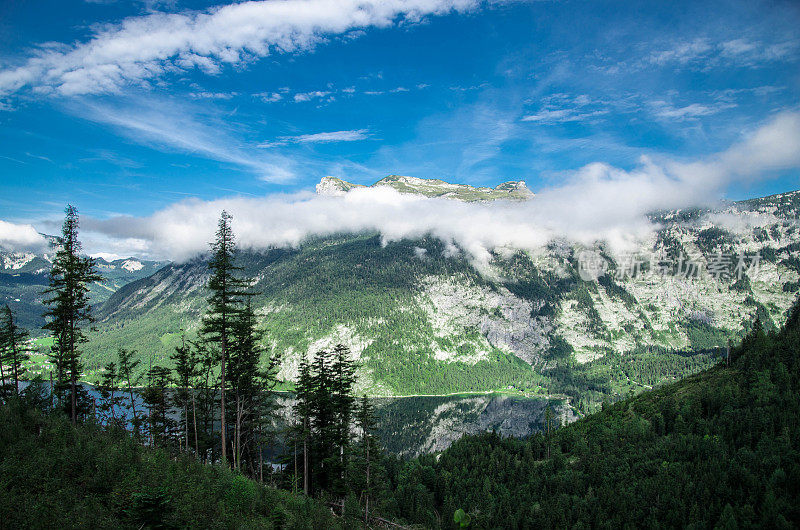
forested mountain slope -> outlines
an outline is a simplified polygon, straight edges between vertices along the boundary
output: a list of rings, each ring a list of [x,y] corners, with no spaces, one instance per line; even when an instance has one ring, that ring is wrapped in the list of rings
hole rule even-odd
[[[744,333],[743,323],[758,315],[768,329],[782,319],[800,285],[800,233],[798,229],[800,193],[794,192],[707,210],[663,212],[651,216],[661,228],[635,252],[636,273],[626,272],[632,256],[615,254],[603,245],[588,248],[558,240],[535,252],[507,249],[495,253],[490,263],[478,270],[467,254],[432,237],[386,243],[377,233],[348,234],[308,240],[298,248],[241,252],[239,259],[243,274],[254,279],[255,302],[271,346],[284,354],[280,377],[292,382],[300,356],[339,342],[349,346],[362,363],[360,382],[373,395],[422,394],[498,390],[569,394],[568,389],[582,387],[573,405],[652,386],[696,371],[713,361],[709,351]],[[205,308],[207,265],[201,258],[187,263],[169,265],[153,275],[119,289],[99,311],[99,330],[87,344],[89,377],[117,347],[134,347],[145,360],[164,361],[184,330],[191,338]],[[584,280],[581,262],[587,252],[601,260],[605,275]],[[681,276],[690,260],[698,274]],[[724,270],[719,269],[718,257],[724,258]],[[426,193],[438,184],[430,180]]]
[[[800,303],[795,305],[783,330],[766,334],[759,323],[731,353],[730,367],[724,363],[686,379],[611,405],[599,412],[560,429],[524,440],[500,437],[492,433],[462,438],[438,456],[429,456],[410,462],[399,472],[395,494],[398,510],[407,520],[429,526],[451,526],[447,519],[459,508],[470,514],[474,528],[639,528],[644,527],[739,528],[743,527],[788,528],[800,525],[800,373]]]

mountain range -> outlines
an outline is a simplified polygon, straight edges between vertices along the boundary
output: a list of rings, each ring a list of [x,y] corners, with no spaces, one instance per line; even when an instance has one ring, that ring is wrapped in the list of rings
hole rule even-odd
[[[44,324],[42,302],[45,297],[42,291],[47,288],[49,272],[52,265],[53,252],[38,253],[29,251],[17,251],[0,246],[0,305],[8,305],[14,310],[20,325],[35,332]],[[111,260],[96,258],[96,270],[103,276],[104,280],[90,285],[90,297],[93,305],[98,306],[107,300],[116,290],[132,281],[149,276],[164,266],[166,262],[131,258]],[[53,246],[57,240],[54,236],[44,236]]]
[[[498,391],[569,398],[576,410],[588,410],[607,397],[613,398],[693,373],[714,363],[729,340],[740,337],[756,316],[769,328],[782,321],[800,286],[799,191],[762,198],[723,204],[715,208],[654,212],[649,217],[657,229],[632,252],[620,253],[602,242],[588,246],[557,239],[537,251],[514,249],[494,252],[488,266],[477,267],[464,252],[455,251],[435,237],[388,242],[373,232],[309,238],[299,247],[240,251],[238,261],[243,273],[254,280],[255,301],[268,344],[283,356],[279,376],[290,388],[302,355],[342,342],[360,359],[360,389],[376,397]],[[97,327],[86,346],[87,379],[92,380],[118,347],[135,348],[146,365],[165,362],[183,335],[194,337],[205,307],[208,267],[204,257],[181,263],[145,263],[135,272],[125,266],[133,261],[109,262],[108,281],[119,272],[106,300],[96,309]],[[465,201],[537,201],[522,182],[510,182],[489,189],[409,177],[390,176],[374,184],[407,193]],[[319,194],[340,195],[360,187],[339,179],[324,178],[316,188]]]

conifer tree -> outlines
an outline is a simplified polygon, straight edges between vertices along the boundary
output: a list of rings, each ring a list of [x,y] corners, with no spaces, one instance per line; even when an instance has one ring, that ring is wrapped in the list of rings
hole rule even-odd
[[[321,350],[316,353],[311,367],[313,390],[311,396],[311,420],[313,460],[313,490],[319,489],[327,491],[332,485],[334,479],[340,468],[340,457],[338,449],[339,433],[338,417],[334,399],[336,383],[332,369],[333,361],[331,351]]]
[[[295,387],[296,401],[294,408],[294,414],[297,419],[297,424],[293,433],[295,448],[298,444],[302,446],[303,461],[303,490],[306,495],[310,495],[310,468],[311,424],[312,402],[314,390],[314,383],[308,361],[304,355],[300,362],[298,372],[298,376]],[[295,475],[297,472],[297,463],[295,457]],[[294,481],[297,483],[297,476]]]
[[[251,474],[255,475],[256,459],[254,455],[258,452],[260,461],[260,451],[273,410],[272,390],[275,386],[279,356],[272,356],[264,369],[261,365],[261,359],[267,350],[262,344],[263,332],[258,328],[256,315],[252,307],[252,293],[248,293],[246,302],[236,316],[230,350],[230,381],[233,394],[234,430],[234,468],[241,470],[243,457],[250,468]]]
[[[355,399],[352,393],[352,388],[355,382],[355,364],[350,357],[350,349],[339,343],[334,349],[331,370],[333,378],[331,399],[335,413],[335,429],[336,443],[339,456],[338,469],[335,469],[335,488],[340,493],[344,493],[344,475],[347,468],[349,455],[351,419],[355,403]]]
[[[120,423],[117,417],[116,412],[123,399],[118,393],[120,389],[120,378],[116,363],[112,361],[106,364],[98,390],[100,394],[101,400],[100,410],[106,417],[107,424],[116,425]]]
[[[227,449],[226,394],[228,382],[226,378],[226,366],[230,352],[230,344],[236,322],[236,317],[240,310],[241,302],[246,284],[235,275],[242,269],[234,264],[236,249],[235,239],[231,226],[231,216],[223,210],[219,220],[215,240],[211,245],[212,257],[209,263],[211,274],[207,287],[211,292],[208,302],[209,306],[203,321],[201,332],[203,339],[207,344],[215,346],[220,368],[220,409],[221,455],[223,463],[227,463]]]
[[[153,366],[147,373],[148,382],[142,391],[142,398],[148,409],[149,427],[151,441],[154,447],[167,447],[171,434],[174,429],[174,421],[169,415],[171,407],[169,393],[170,369],[160,366]]]
[[[77,421],[79,405],[78,382],[82,369],[80,345],[87,340],[83,331],[83,325],[92,323],[91,308],[89,301],[89,284],[103,279],[95,270],[95,262],[92,258],[80,256],[81,244],[78,239],[79,218],[76,207],[68,204],[62,230],[62,235],[58,241],[58,249],[54,258],[50,275],[49,286],[44,293],[52,296],[43,302],[50,307],[43,315],[49,320],[44,327],[53,334],[56,360],[59,370],[59,386],[64,388],[68,376],[69,386],[71,419],[74,425]]]
[[[175,377],[174,379],[177,386],[175,393],[176,400],[181,408],[181,423],[183,435],[183,446],[185,451],[189,452],[189,426],[190,422],[189,415],[189,407],[191,402],[195,452],[197,453],[198,449],[196,404],[194,382],[198,374],[197,357],[195,352],[182,336],[181,346],[177,346],[171,358],[174,364]]]
[[[134,436],[139,439],[141,432],[141,418],[138,412],[136,397],[134,389],[139,383],[141,376],[136,370],[141,361],[133,359],[135,351],[122,348],[118,349],[118,360],[119,364],[118,373],[118,377],[121,385],[124,385],[128,395],[128,407],[131,413],[131,420]]]
[[[27,331],[19,327],[15,322],[13,313],[7,304],[2,310],[2,322],[0,322],[0,357],[0,364],[10,363],[11,372],[10,376],[13,378],[14,392],[18,397],[19,394],[19,382],[25,371],[24,362],[29,356],[30,350],[26,343],[28,336]]]
[[[376,474],[373,469],[380,456],[380,450],[374,434],[376,423],[374,408],[365,394],[360,401],[356,413],[355,422],[359,434],[356,473],[356,479],[357,489],[364,501],[364,520],[368,525],[370,508],[370,501],[373,497],[373,492],[375,488],[375,478]]]

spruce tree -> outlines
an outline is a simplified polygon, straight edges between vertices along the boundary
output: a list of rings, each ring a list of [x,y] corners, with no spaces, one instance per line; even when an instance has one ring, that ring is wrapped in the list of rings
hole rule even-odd
[[[252,307],[252,293],[248,293],[246,302],[236,316],[230,349],[230,383],[233,394],[234,430],[234,467],[241,471],[243,458],[249,466],[251,474],[255,477],[256,456],[260,457],[261,446],[267,433],[266,427],[270,422],[273,406],[272,391],[275,387],[278,357],[273,355],[266,367],[262,368],[261,359],[267,350],[262,344],[263,332],[258,328],[256,315]]]
[[[333,378],[331,399],[335,413],[335,430],[336,442],[339,458],[338,467],[333,470],[334,488],[335,492],[343,495],[345,487],[344,483],[345,473],[348,466],[350,439],[350,428],[353,411],[356,400],[352,394],[352,389],[356,379],[355,374],[356,367],[354,362],[350,357],[350,349],[339,343],[334,349],[331,370]]]
[[[310,470],[311,428],[312,400],[314,392],[314,383],[308,361],[305,356],[300,361],[295,389],[296,402],[294,406],[294,413],[297,423],[292,434],[294,439],[295,451],[298,444],[302,447],[303,463],[303,491],[308,496],[310,492]],[[297,460],[295,456],[294,468],[295,472],[295,485],[297,482]]]
[[[226,378],[226,365],[228,360],[230,345],[236,323],[236,318],[241,309],[241,302],[246,283],[235,275],[242,269],[234,264],[236,249],[235,239],[231,226],[231,216],[223,210],[219,220],[215,240],[211,245],[212,257],[209,263],[211,274],[207,287],[211,292],[208,302],[209,306],[203,321],[201,332],[204,342],[215,347],[218,355],[220,370],[220,409],[221,455],[222,462],[227,464],[227,448],[226,393],[228,382]]]
[[[380,450],[374,432],[376,428],[376,420],[373,407],[365,394],[359,402],[355,417],[355,423],[359,434],[358,445],[358,450],[356,454],[356,470],[354,482],[357,490],[364,501],[364,521],[368,525],[370,509],[370,502],[373,497],[376,481],[376,464],[379,460]]]
[[[120,378],[116,363],[111,361],[106,364],[101,381],[97,388],[100,394],[101,399],[100,410],[105,417],[106,423],[110,425],[114,425],[125,424],[116,416],[117,409],[121,404],[123,397],[118,394],[120,387]]]
[[[331,352],[324,350],[320,350],[315,355],[311,369],[312,373],[313,389],[311,396],[311,420],[313,460],[312,468],[313,472],[313,490],[318,489],[328,491],[340,469],[339,434],[338,416],[334,399],[336,383],[332,369],[333,365],[333,360]]]
[[[175,393],[176,400],[181,408],[181,423],[183,435],[183,446],[185,451],[189,452],[189,426],[190,422],[189,415],[189,407],[191,402],[192,411],[195,453],[198,449],[196,407],[194,382],[198,374],[197,357],[195,352],[182,336],[181,346],[177,346],[171,358],[174,364],[175,375],[174,380],[177,386]]]
[[[135,438],[139,440],[141,433],[141,425],[142,421],[137,409],[137,403],[134,389],[139,383],[141,376],[136,369],[141,361],[133,359],[135,351],[121,348],[118,351],[118,359],[119,365],[118,372],[118,376],[120,383],[127,390],[128,398],[128,405],[131,415],[131,424]]]
[[[154,366],[148,370],[147,377],[148,382],[142,391],[142,398],[148,409],[149,429],[152,446],[157,447],[167,447],[172,433],[174,431],[175,423],[170,416],[171,402],[169,394],[170,369],[160,366]]]
[[[44,314],[48,321],[44,328],[53,334],[56,360],[59,371],[59,387],[64,388],[68,376],[70,399],[70,413],[73,424],[77,422],[79,403],[79,390],[78,381],[82,369],[80,345],[87,341],[82,327],[93,322],[89,300],[89,284],[103,279],[95,270],[95,262],[92,258],[80,256],[81,244],[78,239],[79,217],[75,207],[69,204],[65,210],[66,214],[50,274],[49,285],[44,294],[52,296],[43,302],[50,308]]]
[[[2,322],[0,322],[0,364],[10,363],[11,372],[10,376],[13,378],[14,390],[15,395],[19,396],[19,382],[25,371],[24,362],[29,356],[30,350],[27,345],[28,334],[27,331],[19,327],[15,322],[13,313],[7,304],[2,311]]]

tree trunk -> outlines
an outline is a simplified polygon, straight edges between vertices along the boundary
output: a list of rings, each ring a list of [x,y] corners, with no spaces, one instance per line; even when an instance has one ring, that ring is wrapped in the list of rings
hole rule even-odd
[[[196,409],[196,405],[195,392],[192,388],[192,396],[193,418],[194,434],[195,456],[199,459],[199,452],[198,439],[197,426]]]
[[[241,443],[242,409],[241,398],[237,389],[236,396],[236,413],[235,436],[235,468],[240,471],[241,468]]]
[[[303,469],[304,479],[304,492],[307,496],[309,493],[309,484],[308,461],[307,432],[307,418],[304,418],[303,421],[304,428],[303,449],[304,471]]]
[[[0,357],[0,393],[0,398],[4,396],[5,394],[5,383],[6,385],[4,370],[3,371],[3,366],[2,357]]]
[[[365,487],[366,491],[365,506],[365,524],[368,524],[369,505],[370,489],[370,469],[369,446],[369,441],[367,438],[366,453],[366,480]]]
[[[226,407],[225,400],[225,391],[226,383],[225,376],[226,354],[226,335],[224,330],[225,324],[225,317],[223,313],[222,322],[223,329],[222,334],[222,345],[221,368],[221,381],[220,385],[221,391],[220,402],[221,412],[220,410],[221,428],[221,458],[223,466],[227,464],[226,437],[226,422],[225,411]]]
[[[297,461],[297,444],[295,440],[293,445],[294,449],[294,474],[293,489],[293,493],[297,493],[298,476]]]
[[[76,425],[77,421],[77,388],[76,373],[77,369],[76,362],[74,336],[74,321],[70,320],[70,365],[71,395],[71,417],[73,425]]]
[[[263,484],[263,451],[260,441],[258,445],[259,459],[259,482]]]

